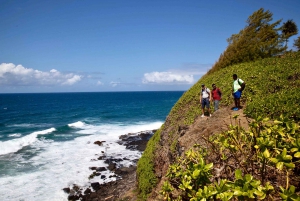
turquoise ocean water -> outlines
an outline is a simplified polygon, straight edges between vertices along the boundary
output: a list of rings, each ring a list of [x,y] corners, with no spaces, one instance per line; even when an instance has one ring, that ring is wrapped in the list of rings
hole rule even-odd
[[[0,94],[0,200],[28,200],[32,201],[45,200],[67,200],[67,194],[63,193],[62,188],[70,186],[75,183],[82,186],[88,185],[92,182],[108,182],[108,179],[100,181],[99,178],[88,180],[90,173],[89,166],[107,166],[102,162],[94,159],[103,151],[107,154],[115,157],[136,159],[140,157],[140,152],[127,150],[116,142],[120,135],[150,130],[159,128],[165,120],[172,107],[184,92],[114,92],[92,93],[53,93],[19,94]],[[100,147],[92,143],[97,140],[106,141],[106,146]],[[122,165],[126,166],[131,165],[129,161],[124,161]],[[112,173],[106,172],[107,176]]]

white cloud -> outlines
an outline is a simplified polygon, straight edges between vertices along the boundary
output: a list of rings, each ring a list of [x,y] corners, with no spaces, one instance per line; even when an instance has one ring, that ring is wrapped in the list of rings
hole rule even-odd
[[[190,84],[194,83],[194,78],[193,74],[189,74],[182,72],[153,72],[149,73],[145,73],[144,75],[143,82],[145,84],[149,83],[168,84],[172,84],[176,83],[181,84]]]
[[[97,81],[97,85],[104,85],[101,81]]]
[[[55,69],[50,70],[49,72],[43,71],[35,70],[31,68],[26,68],[21,65],[17,65],[17,66],[12,63],[2,63],[0,66],[0,85],[5,86],[38,86],[36,85],[45,86],[68,85],[72,85],[78,82],[82,79],[82,76],[71,73],[62,73]]]
[[[117,82],[111,81],[110,84],[112,87],[115,87],[119,85],[120,83],[121,82]]]

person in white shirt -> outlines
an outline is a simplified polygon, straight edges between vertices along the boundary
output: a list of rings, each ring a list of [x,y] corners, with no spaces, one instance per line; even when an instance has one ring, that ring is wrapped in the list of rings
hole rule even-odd
[[[210,116],[211,116],[210,111],[210,101],[212,100],[211,97],[212,97],[211,92],[204,84],[202,84],[202,88],[200,94],[200,101],[202,109],[202,116],[200,117],[204,117],[205,107],[207,108],[209,115]]]
[[[245,87],[245,83],[242,79],[238,78],[237,74],[233,74],[233,81],[234,79],[233,83],[232,92],[234,99],[235,104],[235,108],[233,108],[233,110],[237,110],[241,109],[240,100],[242,94],[242,90],[243,91]]]

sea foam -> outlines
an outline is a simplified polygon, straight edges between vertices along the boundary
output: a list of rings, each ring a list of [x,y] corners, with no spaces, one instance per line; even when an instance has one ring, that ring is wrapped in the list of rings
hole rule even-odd
[[[0,181],[1,190],[0,195],[1,200],[5,201],[12,200],[26,200],[37,201],[41,200],[50,201],[66,201],[68,195],[61,190],[66,187],[72,187],[74,183],[82,188],[88,187],[93,182],[105,183],[114,180],[114,177],[110,178],[108,177],[114,173],[107,171],[101,172],[101,175],[106,175],[105,180],[95,176],[92,180],[88,179],[92,172],[88,167],[107,167],[108,165],[102,160],[97,159],[104,154],[108,157],[118,158],[122,159],[127,157],[129,160],[124,160],[119,164],[123,166],[128,166],[132,164],[132,160],[139,159],[142,154],[138,151],[133,151],[126,149],[126,147],[117,143],[120,135],[131,133],[135,133],[148,130],[158,129],[162,124],[162,122],[145,123],[138,123],[133,125],[111,124],[105,124],[89,125],[79,121],[69,125],[77,126],[78,130],[74,130],[74,134],[81,134],[81,136],[69,141],[46,141],[40,140],[32,145],[37,149],[43,150],[32,158],[23,160],[18,157],[17,164],[29,163],[35,168],[25,174],[23,173],[18,175],[2,177]],[[93,143],[98,140],[105,141],[101,147]],[[53,129],[48,129],[48,133],[54,131]],[[18,189],[16,192],[10,189]]]
[[[39,135],[44,135],[52,132],[56,130],[55,128],[50,128],[48,129],[34,132],[30,134],[20,138],[16,138],[11,140],[5,141],[1,141],[0,144],[0,155],[9,154],[7,153],[12,153],[16,152],[26,146],[30,145],[36,141],[38,140],[37,137]]]

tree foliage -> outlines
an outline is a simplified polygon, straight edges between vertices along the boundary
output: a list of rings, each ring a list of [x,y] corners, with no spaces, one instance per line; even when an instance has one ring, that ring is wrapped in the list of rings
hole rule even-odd
[[[230,38],[227,39],[228,45],[226,49],[221,55],[219,59],[212,68],[209,73],[210,73],[227,66],[239,63],[253,61],[259,59],[266,58],[278,55],[284,52],[288,48],[284,44],[289,37],[295,34],[295,23],[291,20],[287,21],[283,26],[279,26],[282,20],[278,20],[272,23],[273,19],[272,17],[273,15],[270,11],[266,11],[262,8],[253,13],[247,20],[247,26],[243,29],[237,34],[233,34]]]
[[[298,38],[294,40],[294,48],[295,46],[298,50],[299,52],[300,50],[300,35]]]
[[[286,40],[286,44],[287,46],[288,38],[290,37],[297,34],[298,33],[298,29],[296,24],[292,21],[294,20],[289,20],[283,24],[282,32],[283,36]]]

